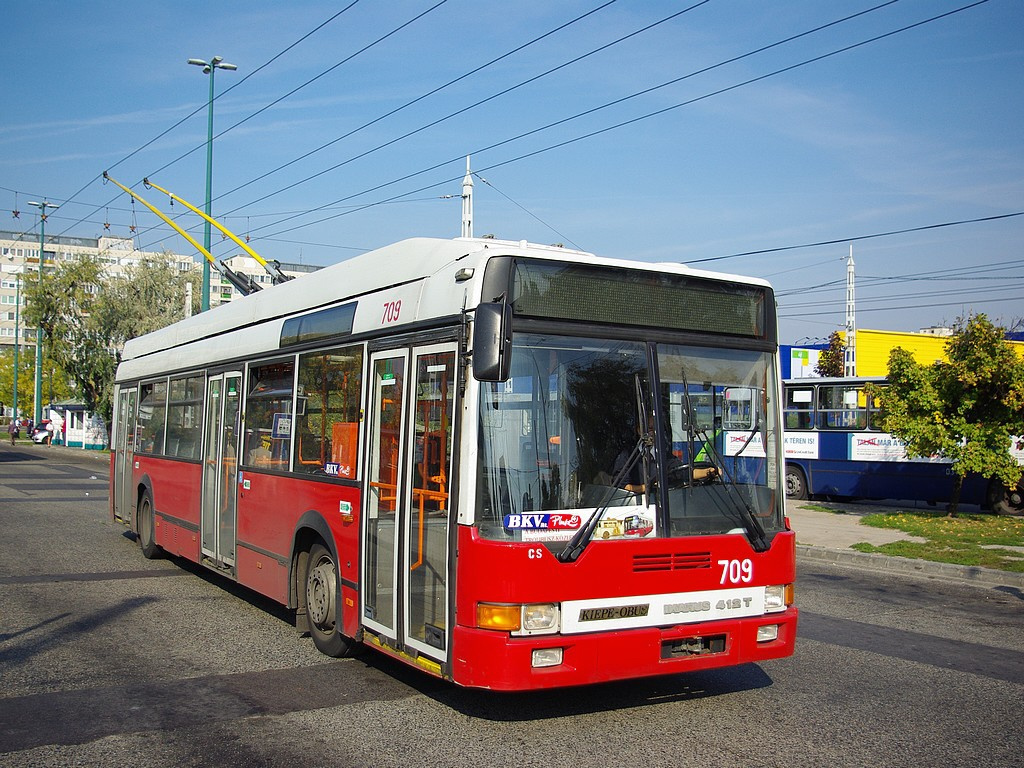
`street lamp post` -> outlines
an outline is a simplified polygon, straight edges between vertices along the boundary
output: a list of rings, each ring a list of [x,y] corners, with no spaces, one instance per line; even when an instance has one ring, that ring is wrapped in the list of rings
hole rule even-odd
[[[189,59],[188,64],[202,67],[204,73],[209,75],[208,130],[206,176],[206,193],[205,212],[207,216],[211,216],[212,192],[213,124],[214,79],[215,69],[223,69],[231,71],[237,70],[237,66],[223,61],[222,57],[214,56],[209,62],[199,59]],[[210,265],[208,260],[204,258],[202,276],[201,305],[201,311],[207,311],[210,307]],[[211,225],[207,220],[204,224],[204,247],[209,254],[211,245]]]
[[[42,382],[41,378],[42,366],[42,324],[37,322],[36,336],[34,390],[34,424],[38,425],[42,419],[41,399],[42,395]],[[42,295],[43,287],[44,253],[46,212],[48,208],[55,210],[61,207],[45,200],[41,202],[29,201],[29,205],[40,208],[39,275],[39,284],[40,296]]]

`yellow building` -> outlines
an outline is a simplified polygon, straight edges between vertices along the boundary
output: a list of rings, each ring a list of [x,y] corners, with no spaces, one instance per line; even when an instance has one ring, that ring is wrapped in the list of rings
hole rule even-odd
[[[919,364],[930,365],[939,360],[947,360],[945,350],[950,337],[928,333],[920,333],[858,329],[856,333],[856,365],[857,375],[865,377],[886,376],[888,372],[888,359],[893,348],[900,347],[910,352]],[[1021,357],[1024,358],[1024,342],[1011,341],[1010,343]]]

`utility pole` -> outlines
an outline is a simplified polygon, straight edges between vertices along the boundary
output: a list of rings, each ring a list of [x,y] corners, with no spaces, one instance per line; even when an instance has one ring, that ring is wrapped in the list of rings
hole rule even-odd
[[[42,342],[43,332],[41,323],[38,323],[36,331],[36,339],[34,385],[34,424],[38,425],[42,418]],[[46,212],[47,208],[55,210],[61,206],[47,202],[44,198],[43,202],[28,201],[30,205],[40,208],[39,272],[39,289],[41,297],[43,290],[44,253]]]

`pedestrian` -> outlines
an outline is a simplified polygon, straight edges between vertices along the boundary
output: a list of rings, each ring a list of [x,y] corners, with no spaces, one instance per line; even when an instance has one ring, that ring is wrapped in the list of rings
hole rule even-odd
[[[12,446],[14,446],[16,438],[18,438],[20,434],[20,430],[16,419],[12,419],[8,427],[8,432],[10,436],[10,441]]]

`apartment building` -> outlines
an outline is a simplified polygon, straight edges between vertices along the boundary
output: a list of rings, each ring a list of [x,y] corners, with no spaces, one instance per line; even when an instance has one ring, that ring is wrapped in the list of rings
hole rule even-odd
[[[0,230],[0,349],[12,347],[15,342],[17,324],[22,346],[35,346],[35,327],[26,327],[23,313],[25,300],[20,284],[22,280],[37,280],[39,265],[39,238],[29,239],[22,233]],[[44,248],[43,269],[50,271],[63,261],[70,261],[83,253],[98,258],[110,275],[119,275],[141,260],[166,257],[163,252],[136,250],[134,239],[113,237],[86,238],[48,235]],[[224,260],[224,264],[237,273],[249,276],[261,287],[269,287],[272,281],[260,264],[251,256],[239,254]],[[210,304],[212,308],[237,298],[241,294],[215,270],[211,269]],[[167,254],[179,271],[202,270],[202,264],[191,256],[176,254]],[[318,270],[318,265],[280,264],[283,273],[295,276]]]

